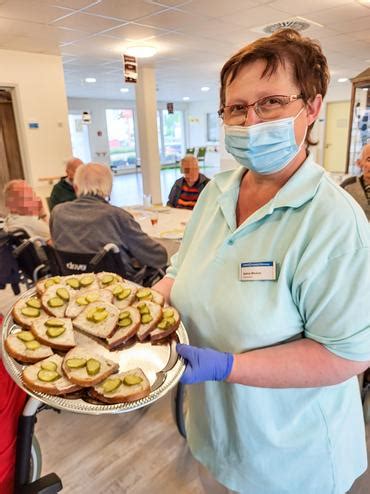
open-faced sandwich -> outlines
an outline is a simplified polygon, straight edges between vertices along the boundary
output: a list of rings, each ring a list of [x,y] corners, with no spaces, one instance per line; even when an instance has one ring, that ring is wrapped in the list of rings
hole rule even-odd
[[[146,376],[140,368],[135,368],[109,377],[94,387],[89,393],[94,398],[106,403],[113,403],[132,402],[144,398],[150,394],[150,384]]]
[[[76,345],[72,322],[69,318],[58,318],[50,317],[45,320],[32,322],[31,331],[32,333],[38,341],[55,349],[59,350],[66,351],[72,348]]]
[[[62,395],[74,392],[81,388],[77,385],[72,383],[63,375],[62,366],[63,358],[56,354],[33,365],[29,366],[24,369],[22,374],[23,380],[27,387],[34,391],[46,393],[53,395]]]
[[[23,363],[34,363],[46,358],[53,354],[52,349],[48,346],[44,345],[37,340],[31,331],[21,331],[10,334],[5,341],[5,348],[9,355],[15,359]]]
[[[152,342],[157,342],[167,337],[172,333],[176,331],[179,326],[180,322],[180,317],[178,311],[174,308],[170,306],[163,308],[162,315],[161,319],[156,326],[155,329],[150,332],[150,338]]]
[[[73,320],[73,326],[78,329],[84,332],[99,338],[108,338],[112,336],[115,331],[119,315],[119,310],[113,305],[108,302],[94,302],[88,305],[86,309]]]
[[[88,348],[78,346],[69,351],[64,358],[62,366],[63,371],[71,382],[77,384],[82,387],[88,387],[96,385],[112,374],[118,371],[119,365],[116,363],[93,351]]]
[[[139,328],[137,334],[138,339],[141,341],[145,340],[152,330],[154,330],[162,317],[162,307],[155,303],[148,301],[140,301],[142,302],[137,302],[133,305],[139,310],[141,320]]]
[[[128,306],[119,313],[117,324],[117,327],[113,335],[107,339],[108,346],[110,350],[120,345],[125,343],[136,334],[140,326],[141,322],[141,316],[139,311],[137,308]]]
[[[42,305],[40,299],[34,296],[27,299],[22,299],[16,302],[12,310],[12,316],[15,322],[22,326],[26,328],[30,328],[32,323],[37,320],[42,320],[47,318],[48,316],[44,310],[42,309]]]
[[[41,299],[42,305],[45,311],[49,314],[57,318],[64,317],[66,310],[68,304],[72,297],[72,289],[66,285],[59,283],[61,284],[55,284],[46,289],[46,291],[42,294]]]
[[[59,276],[53,276],[55,277],[46,278],[41,280],[37,282],[36,286],[37,294],[42,295],[47,289],[56,284],[60,284],[63,277]]]
[[[136,299],[135,295],[138,290],[137,286],[131,282],[126,281],[115,284],[113,288],[112,286],[113,303],[117,308],[121,310],[132,304]]]
[[[65,317],[69,317],[73,319],[77,317],[82,311],[86,309],[89,304],[100,301],[111,303],[113,296],[111,291],[106,289],[99,289],[101,290],[96,290],[76,291],[75,295],[69,302],[65,313]]]

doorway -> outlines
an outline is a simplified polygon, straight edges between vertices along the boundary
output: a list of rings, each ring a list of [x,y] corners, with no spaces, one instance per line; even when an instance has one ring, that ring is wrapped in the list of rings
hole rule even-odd
[[[348,101],[340,101],[327,103],[326,114],[325,140],[324,153],[324,168],[328,171],[345,173],[346,167],[346,162],[347,144],[349,128],[350,102]]]
[[[3,193],[2,193],[4,186],[9,180],[16,179],[24,179],[24,174],[18,138],[15,118],[13,106],[12,95],[10,91],[5,89],[0,89],[0,192],[0,209],[4,209],[3,197]]]

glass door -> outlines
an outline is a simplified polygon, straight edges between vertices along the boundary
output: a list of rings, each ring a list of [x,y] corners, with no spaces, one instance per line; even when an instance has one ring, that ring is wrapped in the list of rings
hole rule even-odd
[[[162,110],[158,112],[158,125],[159,133],[158,137],[160,153],[160,158],[161,164],[170,164],[178,162],[184,154],[185,147],[184,130],[184,116],[183,111],[178,110],[171,114],[169,114],[167,110]]]
[[[69,125],[72,147],[72,152],[74,157],[78,157],[85,163],[91,162],[91,155],[89,137],[88,125],[82,123],[82,111],[81,114],[72,113],[68,115],[69,121]]]
[[[134,113],[132,109],[106,109],[106,116],[108,137],[110,160],[111,168],[116,171],[122,169],[135,168],[137,164],[137,158],[135,134]]]

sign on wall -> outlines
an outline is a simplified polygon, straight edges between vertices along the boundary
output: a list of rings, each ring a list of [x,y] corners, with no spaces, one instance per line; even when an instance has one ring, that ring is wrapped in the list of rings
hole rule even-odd
[[[138,74],[137,73],[137,61],[135,57],[128,55],[123,54],[124,76],[124,81],[127,83],[136,83],[137,81]]]

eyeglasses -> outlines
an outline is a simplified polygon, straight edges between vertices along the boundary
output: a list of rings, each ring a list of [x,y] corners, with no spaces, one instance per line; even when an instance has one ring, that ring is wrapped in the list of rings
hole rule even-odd
[[[218,115],[222,118],[225,124],[230,125],[244,125],[248,114],[249,108],[252,108],[256,114],[261,120],[266,121],[278,119],[283,117],[286,115],[285,108],[289,103],[303,98],[303,95],[293,95],[289,96],[279,95],[272,95],[259,99],[251,104],[237,104],[225,106],[218,111]]]

